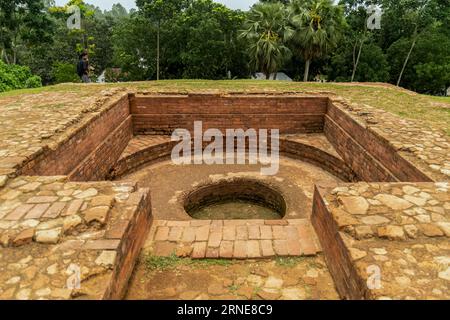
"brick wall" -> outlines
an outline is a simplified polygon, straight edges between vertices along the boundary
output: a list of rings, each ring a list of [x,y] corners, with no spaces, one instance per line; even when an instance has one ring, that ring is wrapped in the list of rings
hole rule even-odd
[[[355,300],[368,299],[367,285],[359,276],[354,264],[352,262],[350,254],[347,249],[340,236],[338,227],[331,214],[326,207],[320,190],[316,187],[314,192],[313,207],[311,221],[319,238],[329,270],[333,278],[337,291],[342,299]]]
[[[345,161],[361,179],[370,182],[390,182],[399,181],[408,182],[433,181],[405,159],[384,139],[373,132],[370,128],[364,127],[335,105],[330,101],[328,107],[328,111],[325,118],[324,132],[327,138],[334,146],[337,151]]]
[[[107,239],[108,238],[121,240],[119,247],[115,265],[111,279],[108,287],[104,294],[103,299],[116,300],[121,299],[125,296],[129,280],[131,276],[138,257],[146,238],[153,219],[151,211],[151,198],[149,189],[140,189],[132,194],[126,202],[127,208],[120,216],[120,217],[106,234]]]
[[[280,155],[310,163],[319,167],[325,170],[347,182],[359,180],[349,166],[342,160],[324,151],[312,146],[299,142],[281,138],[280,141]],[[124,175],[134,172],[144,166],[166,160],[170,159],[171,154],[173,147],[179,142],[169,142],[171,141],[150,146],[121,159],[115,164],[108,177],[111,179],[115,179]],[[249,142],[246,138],[246,151],[248,154]],[[203,145],[203,149],[210,143],[205,141]],[[192,144],[192,155],[194,154],[193,143]],[[235,140],[235,152],[237,148],[237,144]],[[270,140],[267,147],[270,148]]]
[[[128,116],[124,122],[115,130],[87,157],[69,174],[69,179],[75,181],[84,181],[89,180],[91,181],[104,180],[109,173],[112,167],[117,161],[133,135],[132,128],[132,123],[131,116]]]
[[[321,97],[302,97],[284,96],[280,97],[268,96],[244,96],[234,95],[230,96],[210,95],[182,95],[177,96],[136,96],[131,98],[131,112],[133,116],[134,134],[153,134],[170,135],[176,128],[185,128],[193,131],[193,121],[203,121],[203,129],[216,128],[221,130],[231,128],[280,129],[280,133],[323,132],[324,117],[327,107],[327,98]]]
[[[35,159],[29,162],[22,170],[22,174],[27,175],[70,175],[76,180],[100,180],[104,178],[104,173],[108,171],[113,165],[128,142],[132,135],[131,126],[131,118],[129,110],[129,104],[128,93],[113,102],[101,112],[92,117],[88,122],[83,125],[69,136],[66,140],[62,140],[54,149],[48,149]]]

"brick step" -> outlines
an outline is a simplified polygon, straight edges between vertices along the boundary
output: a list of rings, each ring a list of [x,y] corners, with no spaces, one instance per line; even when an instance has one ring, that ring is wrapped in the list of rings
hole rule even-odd
[[[294,256],[315,255],[321,251],[318,239],[308,219],[288,219],[286,220],[200,220],[174,221],[158,220],[154,222],[149,235],[146,248],[150,247],[153,255],[158,256],[169,256],[175,254],[180,257],[189,257],[194,259],[209,258],[240,259],[255,258],[268,258],[278,256]]]

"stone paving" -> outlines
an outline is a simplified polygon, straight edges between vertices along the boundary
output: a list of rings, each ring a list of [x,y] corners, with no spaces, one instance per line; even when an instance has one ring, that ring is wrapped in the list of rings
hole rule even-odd
[[[345,110],[355,119],[358,120],[371,130],[381,137],[385,138],[395,149],[399,153],[435,181],[450,181],[450,138],[442,130],[426,127],[421,122],[401,118],[390,113],[373,107],[373,106],[357,104],[351,104],[342,97],[333,98],[337,105]]]
[[[0,251],[0,299],[69,299],[73,298],[96,299],[107,297],[109,288],[114,281],[112,274],[122,253],[121,241],[128,223],[136,213],[136,195],[140,199],[141,194],[135,192],[135,186],[131,184],[104,182],[96,183],[79,183],[67,182],[65,177],[22,177],[10,181],[0,192],[0,237],[2,249]]]
[[[122,89],[106,89],[92,86],[84,88],[80,93],[78,88],[72,92],[44,92],[37,94],[26,94],[15,97],[0,98],[1,111],[0,120],[0,188],[4,186],[9,178],[16,177],[25,163],[35,158],[47,149],[54,149],[68,137],[78,128],[82,126],[101,111],[108,107],[108,102],[124,94]]]
[[[148,238],[149,244],[153,249],[153,254],[157,256],[169,256],[174,253],[181,257],[190,257],[195,259],[208,258],[240,259],[253,258],[270,258],[276,256],[305,256],[315,255],[321,251],[314,231],[308,219],[289,219],[287,220],[201,220],[181,221],[175,221],[155,220]]]
[[[342,240],[358,275],[364,284],[371,282],[371,268],[375,267],[381,269],[380,287],[367,287],[366,298],[377,299],[450,299],[450,187],[448,183],[391,184],[381,183],[359,183],[340,186],[328,192],[323,191],[327,208],[338,227],[339,235],[338,239]],[[334,264],[331,257],[329,263]]]

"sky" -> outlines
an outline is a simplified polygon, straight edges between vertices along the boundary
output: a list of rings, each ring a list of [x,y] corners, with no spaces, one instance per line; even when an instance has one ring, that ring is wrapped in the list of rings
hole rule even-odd
[[[99,7],[104,10],[105,9],[110,9],[114,3],[121,3],[125,8],[130,9],[135,7],[135,0],[87,0],[84,2],[92,4]],[[224,4],[229,7],[233,9],[237,9],[246,10],[252,5],[258,1],[256,0],[214,0],[217,2]],[[69,0],[56,0],[56,5],[62,5],[66,4]]]

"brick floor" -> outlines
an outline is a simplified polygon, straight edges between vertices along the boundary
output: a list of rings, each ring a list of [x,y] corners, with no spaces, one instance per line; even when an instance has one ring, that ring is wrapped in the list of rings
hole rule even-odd
[[[265,258],[277,256],[291,256],[314,255],[321,251],[314,231],[308,219],[292,219],[288,220],[212,220],[170,221],[158,220],[154,222],[150,233],[155,255],[170,255],[174,253],[183,257],[189,256],[193,258],[230,258],[235,259],[258,258]]]

